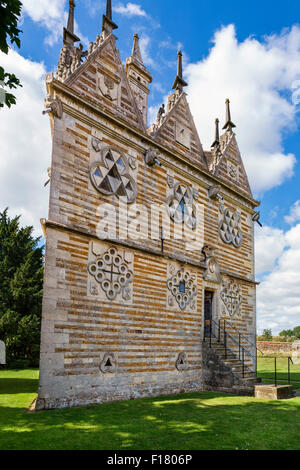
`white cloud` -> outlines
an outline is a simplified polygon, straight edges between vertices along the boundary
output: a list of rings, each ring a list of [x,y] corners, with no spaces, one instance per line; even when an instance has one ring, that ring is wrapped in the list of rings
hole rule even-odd
[[[189,84],[188,92],[190,106],[196,122],[200,136],[205,148],[209,148],[213,140],[214,128],[214,121],[217,116],[224,122],[225,118],[225,98],[230,97],[231,103],[232,119],[237,126],[236,132],[240,148],[252,188],[257,194],[281,184],[292,175],[296,159],[294,155],[284,152],[282,140],[284,130],[295,130],[295,116],[297,112],[296,102],[292,98],[292,90],[294,82],[300,75],[300,28],[296,26],[278,36],[266,37],[262,43],[251,37],[242,42],[237,41],[234,25],[230,25],[223,28],[215,34],[214,43],[207,58],[197,63],[191,63],[185,69],[185,74]]]
[[[46,39],[46,43],[51,46],[55,44],[59,39],[62,35],[62,29],[66,24],[67,17],[64,9],[65,5],[65,1],[59,0],[51,0],[51,3],[47,0],[23,0],[23,12],[28,15],[34,22],[39,23],[45,27],[50,33]]]
[[[285,221],[288,223],[292,225],[294,223],[300,220],[300,200],[297,200],[291,208],[290,213],[289,215],[285,217]]]
[[[142,9],[140,5],[132,3],[127,3],[126,7],[124,4],[120,4],[113,8],[115,12],[116,12],[129,17],[136,16],[146,17],[147,16],[146,12]]]
[[[13,93],[17,96],[17,105],[9,109],[3,108],[0,113],[0,211],[9,205],[9,212],[10,216],[22,214],[21,223],[25,225],[33,225],[40,236],[41,233],[39,219],[48,216],[48,189],[42,187],[47,179],[47,169],[51,163],[51,143],[49,121],[47,117],[41,116],[44,105],[45,92],[44,75],[46,71],[44,65],[27,60],[11,49],[8,55],[0,54],[1,63],[8,72],[14,72],[24,86]]]
[[[299,268],[300,264],[300,223],[285,233],[276,229],[266,228],[264,236],[265,244],[265,255],[268,259],[268,252],[274,249],[278,257],[275,269],[264,277],[261,284],[257,290],[257,308],[258,330],[260,332],[265,328],[271,328],[275,334],[284,329],[292,328],[296,326],[300,325],[300,272]],[[280,243],[282,243],[282,249],[285,245],[286,250],[280,249]],[[270,265],[275,261],[270,259]],[[263,256],[263,250],[261,252]]]
[[[141,38],[139,42],[141,53],[143,60],[144,64],[150,66],[155,66],[154,61],[151,56],[149,52],[150,38],[150,37],[144,34]]]
[[[255,260],[256,274],[260,274],[272,271],[274,269],[276,262],[283,252],[286,246],[286,238],[284,233],[282,230],[271,227],[265,226],[261,228],[257,226],[255,229]]]
[[[52,46],[62,39],[62,35],[63,27],[67,25],[68,12],[65,9],[65,0],[48,0],[23,0],[23,13],[27,14],[35,22],[40,24],[48,30],[49,34],[46,38],[45,43]],[[89,40],[80,33],[76,20],[74,26],[76,36],[77,34],[82,43],[88,46]]]

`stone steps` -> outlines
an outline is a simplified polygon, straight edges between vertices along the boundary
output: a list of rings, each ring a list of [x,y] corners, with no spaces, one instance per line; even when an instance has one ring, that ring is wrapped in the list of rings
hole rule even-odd
[[[211,348],[227,368],[228,367],[231,369],[232,373],[239,381],[240,385],[234,385],[232,389],[233,392],[244,395],[253,395],[255,386],[257,383],[256,373],[252,371],[247,368],[247,362],[245,362],[244,375],[243,374],[243,365],[241,361],[232,353],[228,350],[225,357],[225,349],[223,345],[218,342],[215,338],[212,338],[211,343]],[[210,343],[209,341],[205,343],[209,349]],[[248,362],[248,367],[252,366]]]

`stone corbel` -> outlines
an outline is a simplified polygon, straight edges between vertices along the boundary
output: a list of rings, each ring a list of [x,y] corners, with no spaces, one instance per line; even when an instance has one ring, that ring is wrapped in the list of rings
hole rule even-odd
[[[52,114],[56,117],[60,119],[62,118],[63,112],[63,106],[61,100],[58,98],[54,99],[50,97],[49,96],[46,100],[45,104],[46,108],[42,113],[43,115],[48,114]]]
[[[144,158],[146,165],[151,166],[151,167],[155,165],[156,164],[160,166],[160,167],[162,166],[157,156],[157,151],[152,149],[148,149],[144,157]]]
[[[210,199],[215,200],[217,199],[221,200],[223,199],[220,193],[221,191],[221,186],[219,185],[214,185],[216,186],[211,186],[208,191],[208,195]]]

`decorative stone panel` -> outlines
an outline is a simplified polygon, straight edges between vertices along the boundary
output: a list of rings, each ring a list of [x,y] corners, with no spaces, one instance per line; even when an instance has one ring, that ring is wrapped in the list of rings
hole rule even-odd
[[[112,374],[116,373],[117,366],[117,362],[114,353],[105,353],[102,360],[100,364],[100,370],[103,374],[107,374],[108,373]]]
[[[190,229],[195,229],[197,225],[197,211],[195,203],[195,193],[192,188],[185,184],[180,182],[175,183],[175,185],[173,181],[173,186],[168,185],[173,189],[171,195],[167,199],[167,208],[171,219],[176,223],[185,223]],[[171,181],[170,176],[167,181]]]
[[[238,180],[239,173],[239,169],[238,165],[230,161],[228,161],[227,164],[227,173],[230,178],[236,181]]]
[[[88,295],[99,298],[104,300],[115,301],[127,304],[132,304],[132,288],[134,275],[133,272],[133,255],[124,251],[120,251],[113,246],[103,251],[101,244],[95,243],[91,243],[88,270],[89,275],[88,286]]]
[[[221,281],[220,266],[218,261],[216,258],[214,248],[208,246],[206,247],[205,248],[205,256],[206,270],[204,271],[203,278],[206,281],[210,281],[214,283],[220,283]]]
[[[224,314],[228,313],[232,317],[240,314],[240,309],[242,301],[241,289],[239,284],[235,281],[228,281],[230,282],[223,281],[223,283],[220,295],[224,305]]]
[[[188,365],[186,353],[183,352],[179,353],[179,354],[175,364],[176,369],[181,372],[181,371],[185,371],[187,369]]]
[[[93,185],[96,190],[105,195],[116,195],[114,196],[125,198],[128,204],[135,202],[137,195],[137,186],[133,176],[130,175],[130,166],[128,158],[121,150],[116,147],[109,146],[102,149],[100,159],[98,159],[91,165],[90,172],[90,178]],[[95,149],[95,138],[92,141],[93,148]],[[132,163],[131,157],[130,162]]]
[[[170,265],[168,270],[169,274],[171,274],[168,278],[167,283],[168,295],[167,293],[168,301],[168,306],[176,309],[187,310],[195,311],[197,302],[197,278],[195,273],[190,270],[185,270],[184,268],[176,269],[175,265]]]
[[[236,248],[240,248],[242,244],[243,240],[243,236],[241,230],[240,222],[241,220],[241,216],[238,210],[232,210],[225,207],[222,202],[220,205],[220,210],[221,216],[219,224],[219,234],[222,241],[227,244],[233,244]]]

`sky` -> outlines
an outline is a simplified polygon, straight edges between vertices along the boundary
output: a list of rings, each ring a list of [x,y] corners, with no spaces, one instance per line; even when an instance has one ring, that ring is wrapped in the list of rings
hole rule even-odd
[[[266,328],[271,328],[274,334],[300,324],[300,141],[299,137],[300,115],[300,2],[296,0],[285,0],[284,4],[268,0],[221,1],[187,0],[183,2],[178,0],[122,2],[113,0],[113,20],[120,26],[116,33],[122,62],[131,54],[133,34],[138,32],[144,62],[153,75],[149,105],[149,124],[154,122],[158,108],[170,92],[176,73],[177,49],[182,49],[184,61],[184,77],[189,85],[186,89],[191,110],[204,148],[209,150],[214,137],[214,121],[217,116],[223,124],[225,119],[225,99],[230,97],[232,118],[237,127],[235,131],[254,196],[261,201],[261,220],[264,228],[256,227],[256,277],[260,284],[257,290],[257,320],[259,333]],[[0,110],[0,211],[8,206],[10,215],[22,214],[21,224],[34,226],[36,236],[41,234],[39,220],[48,214],[49,186],[44,188],[51,159],[51,138],[48,118],[42,115],[45,95],[44,74],[55,71],[62,42],[62,29],[67,19],[67,0],[23,0],[21,50],[13,46],[8,55],[0,54],[0,63],[7,71],[15,73],[21,80],[23,87],[17,91],[18,105],[9,110]],[[75,12],[76,22],[75,31],[86,49],[101,31],[102,18],[105,8],[105,1],[77,0]]]

